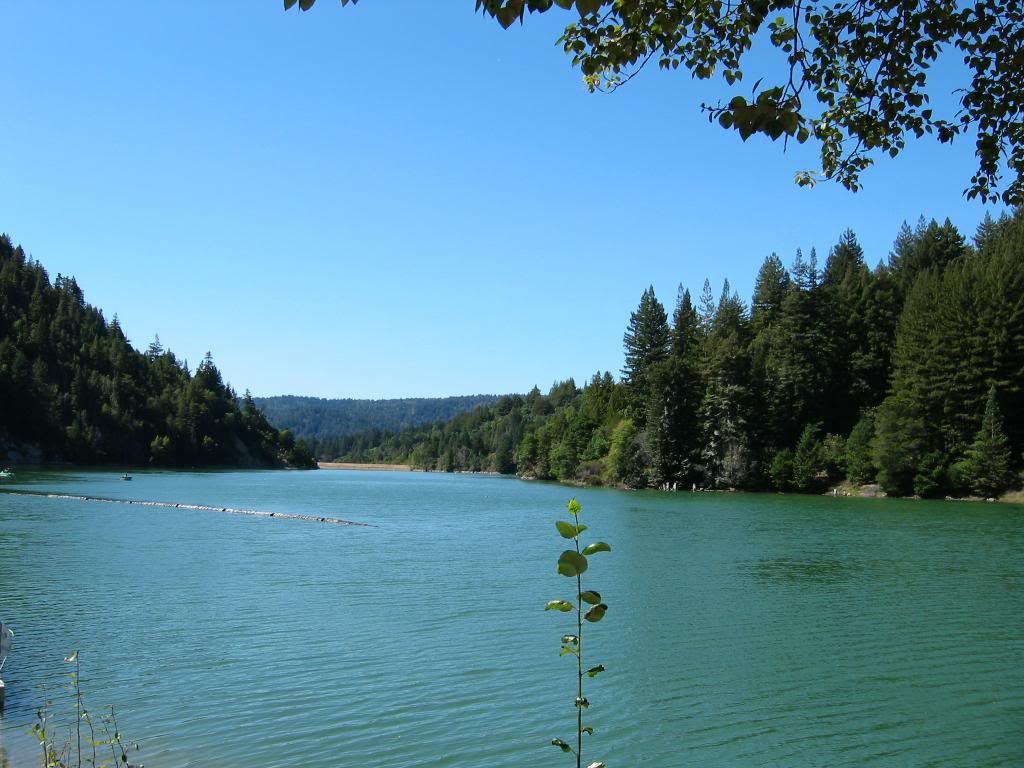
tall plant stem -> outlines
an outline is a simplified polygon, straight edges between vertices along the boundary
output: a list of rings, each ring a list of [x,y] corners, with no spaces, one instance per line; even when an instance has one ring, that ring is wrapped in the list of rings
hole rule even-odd
[[[582,655],[583,651],[582,634],[582,619],[583,613],[582,604],[582,581],[581,574],[577,573],[577,619],[578,629],[577,633],[578,643],[577,648],[578,684],[577,711],[577,741],[576,758],[577,768],[581,768],[582,756],[582,738],[583,732],[582,728],[583,694],[583,674]],[[578,533],[574,540],[577,553],[580,552]]]
[[[76,728],[77,734],[77,768],[81,768],[81,730],[82,708],[82,703],[80,679],[80,655],[76,649],[76,656],[75,660],[76,664],[75,683],[77,714]]]

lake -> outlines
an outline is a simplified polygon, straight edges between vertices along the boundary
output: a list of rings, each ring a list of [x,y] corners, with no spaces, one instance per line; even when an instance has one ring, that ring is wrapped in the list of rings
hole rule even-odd
[[[600,758],[611,768],[631,766],[1024,766],[1024,506],[735,494],[670,494],[562,487],[495,477],[385,472],[143,472],[123,483],[115,472],[22,472],[3,488],[337,517],[369,525],[349,526],[206,511],[0,494],[0,617],[16,630],[14,652],[4,672],[8,701],[0,723],[0,767],[38,764],[30,726],[44,695],[72,707],[63,657],[79,647],[86,703],[95,715],[113,702],[123,732],[141,743],[147,768],[399,767],[566,766],[573,761],[549,744],[553,737],[574,741],[575,663],[559,654],[560,636],[576,627],[571,615],[543,611],[546,600],[573,597],[573,583],[554,573],[563,545],[553,524],[573,494],[583,503],[584,540],[605,539],[614,552],[593,556],[584,582],[611,606],[603,623],[585,626],[586,664],[603,664],[609,671],[586,684],[595,736],[585,738],[585,764]]]

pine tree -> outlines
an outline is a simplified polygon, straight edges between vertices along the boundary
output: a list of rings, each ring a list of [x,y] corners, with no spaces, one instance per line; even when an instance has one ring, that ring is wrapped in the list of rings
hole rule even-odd
[[[716,308],[710,282],[706,277],[703,287],[699,303],[699,322],[702,333],[705,338],[710,334],[716,312]]]
[[[1006,431],[1013,445],[1024,441],[1024,416],[1018,415],[1024,408],[1024,218],[1018,216],[985,250],[969,259],[958,259],[941,272],[932,268],[921,272],[907,297],[898,327],[891,383],[891,392],[912,405],[933,435],[931,450],[961,456],[973,440],[984,411],[988,388],[993,381],[998,384],[1008,412]]]
[[[906,296],[921,273],[931,270],[941,273],[947,266],[964,256],[968,251],[965,239],[947,218],[942,225],[933,220],[926,224],[922,218],[913,234],[908,238],[902,229],[890,259],[890,266],[902,294]]]
[[[673,355],[652,370],[652,389],[648,412],[646,443],[649,455],[651,484],[657,486],[680,482],[685,484],[695,480],[695,466],[698,460],[699,436],[698,410],[700,405],[701,389],[694,367],[687,359]]]
[[[996,389],[993,385],[989,390],[981,426],[968,452],[966,467],[966,480],[975,492],[984,496],[995,496],[1009,488],[1013,482],[1013,473],[1011,469],[1011,453],[1010,442],[1003,430],[1002,417],[998,406]]]
[[[764,365],[766,411],[765,420],[769,426],[769,448],[794,447],[804,426],[809,423],[824,423],[830,431],[838,431],[831,422],[838,415],[832,406],[836,359],[835,334],[825,310],[822,290],[817,281],[816,271],[798,250],[793,267],[793,277],[783,302],[782,312],[768,339]]]
[[[769,474],[772,485],[778,490],[783,491],[788,491],[793,489],[794,485],[794,458],[793,451],[788,448],[783,448],[775,453],[771,461]]]
[[[802,432],[793,455],[793,474],[792,481],[795,488],[802,492],[811,492],[819,489],[821,485],[819,477],[823,472],[825,464],[825,459],[820,438],[820,426],[811,424],[805,427]]]
[[[632,313],[623,340],[625,355],[625,365],[622,371],[624,380],[630,395],[630,411],[640,424],[645,423],[647,402],[650,392],[649,374],[651,367],[668,357],[670,342],[670,331],[665,310],[650,286],[642,296],[638,309]]]
[[[888,268],[880,263],[868,277],[865,285],[863,299],[864,345],[862,350],[854,354],[851,363],[852,373],[851,396],[865,408],[874,408],[884,399],[889,383],[896,332],[900,311],[898,289]]]
[[[875,478],[877,472],[872,455],[872,442],[874,438],[875,429],[874,414],[869,411],[863,415],[853,428],[846,442],[846,452],[845,459],[847,479],[852,483],[863,484],[872,482]]]
[[[678,290],[677,301],[673,316],[671,336],[671,352],[675,357],[695,359],[701,336],[700,320],[692,303],[689,291],[685,289],[680,285]]]
[[[875,438],[873,442],[873,460],[878,469],[877,478],[881,488],[889,494],[907,496],[914,494],[914,480],[927,455],[933,452],[934,430],[927,429],[925,421],[913,405],[898,397],[890,396],[879,406],[875,416]]]
[[[826,387],[821,394],[825,428],[830,433],[847,434],[852,428],[861,410],[874,404],[867,377],[871,375],[867,339],[865,295],[870,275],[864,262],[863,251],[852,230],[846,230],[831,250],[821,277],[819,309],[816,322],[824,344],[820,354],[830,354],[831,358],[821,360],[827,370]]]
[[[782,307],[790,281],[789,276],[781,260],[774,252],[766,257],[757,275],[751,307],[751,320],[753,333],[757,335],[771,327],[781,315]]]
[[[706,383],[700,410],[702,431],[701,458],[705,483],[712,487],[741,487],[755,482],[759,470],[750,440],[751,399],[750,332],[749,316],[743,303],[735,293],[730,294],[727,280],[714,318],[710,335],[705,343],[702,380]]]

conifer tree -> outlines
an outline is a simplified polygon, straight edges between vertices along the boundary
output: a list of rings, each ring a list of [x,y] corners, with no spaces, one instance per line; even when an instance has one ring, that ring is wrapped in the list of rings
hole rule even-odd
[[[794,489],[794,458],[793,451],[788,448],[783,448],[776,452],[772,458],[770,466],[769,474],[772,485],[778,490],[783,491],[788,491]]]
[[[975,234],[972,239],[976,250],[980,252],[996,240],[1002,230],[1010,220],[1009,216],[1005,212],[1001,214],[998,220],[993,218],[990,212],[986,211],[984,218],[978,227]]]
[[[701,395],[701,390],[694,367],[686,358],[673,355],[653,368],[651,398],[648,408],[646,443],[649,453],[651,484],[657,486],[681,482],[685,484],[695,480],[695,467],[698,461],[700,431],[698,417]]]
[[[846,453],[845,458],[846,476],[849,481],[856,484],[863,484],[872,482],[875,478],[877,470],[874,463],[872,452],[872,442],[874,438],[875,429],[874,412],[868,411],[861,417],[852,430],[846,442]]]
[[[781,315],[782,307],[790,281],[789,276],[781,260],[773,253],[764,259],[757,276],[751,307],[751,317],[752,331],[756,335],[771,327]]]
[[[770,424],[771,448],[794,447],[805,424],[824,422],[831,431],[828,397],[834,376],[835,338],[824,312],[823,298],[813,262],[805,261],[799,249],[792,269],[793,275],[783,302],[782,312],[769,338],[770,343],[766,351],[765,370],[767,410],[766,420]]]
[[[900,311],[898,289],[888,268],[881,262],[869,276],[865,285],[863,306],[864,328],[864,348],[850,361],[853,369],[852,396],[864,407],[875,407],[884,399],[889,383],[893,350]]]
[[[881,488],[889,494],[907,496],[914,494],[914,481],[925,456],[933,452],[934,431],[927,429],[925,421],[912,404],[898,397],[890,396],[878,408],[875,418],[875,438],[873,442],[873,460],[878,469],[877,478]]]
[[[925,224],[922,218],[912,236],[908,238],[903,230],[897,241],[896,248],[890,258],[890,265],[901,292],[904,296],[908,294],[917,278],[922,272],[933,270],[941,273],[946,267],[967,253],[966,241],[953,224],[947,218],[941,226],[934,219]]]
[[[749,316],[743,303],[735,293],[730,294],[726,280],[705,347],[703,379],[705,386],[700,412],[703,434],[701,456],[705,483],[712,487],[741,487],[753,481],[758,469],[751,449],[749,427],[751,412],[751,373],[749,351],[750,331]]]
[[[706,277],[703,287],[699,303],[699,322],[702,333],[705,338],[710,334],[716,312],[716,308],[712,290],[710,280]]]
[[[670,347],[673,355],[680,358],[686,358],[695,361],[698,347],[701,337],[700,320],[692,303],[689,291],[680,284],[678,292],[677,301],[673,316]]]
[[[1002,418],[998,405],[996,390],[994,384],[989,390],[981,426],[968,452],[966,467],[966,479],[975,492],[984,496],[995,496],[1009,488],[1013,482],[1013,473],[1011,469],[1011,452],[1010,443],[1003,429]]]
[[[630,411],[640,424],[645,423],[647,402],[650,394],[650,369],[668,356],[670,343],[670,331],[665,310],[651,286],[643,294],[637,310],[632,313],[623,340],[625,355],[625,365],[622,371],[624,381],[630,394]]]
[[[795,488],[802,492],[810,492],[818,489],[820,485],[819,474],[823,471],[825,463],[822,445],[820,438],[820,427],[815,424],[809,424],[803,430],[793,455],[793,470],[792,481]]]

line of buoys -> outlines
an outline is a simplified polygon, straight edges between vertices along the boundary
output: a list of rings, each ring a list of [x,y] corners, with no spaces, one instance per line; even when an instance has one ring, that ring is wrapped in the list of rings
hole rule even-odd
[[[270,512],[255,510],[169,502],[120,499],[69,494],[65,494],[3,489],[3,493],[53,499],[109,503],[215,512],[260,517],[268,517],[340,525],[349,525],[369,527],[369,524],[351,521],[333,517],[281,512]]]

